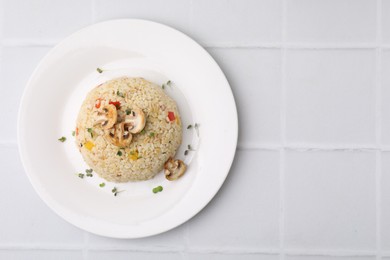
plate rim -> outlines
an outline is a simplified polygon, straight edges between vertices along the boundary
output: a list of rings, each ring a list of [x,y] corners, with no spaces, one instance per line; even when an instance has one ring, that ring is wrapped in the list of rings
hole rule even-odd
[[[60,217],[69,223],[81,229],[100,236],[123,239],[127,239],[147,237],[157,235],[166,232],[175,228],[190,220],[205,208],[218,193],[225,181],[231,169],[235,157],[238,140],[238,132],[239,132],[237,107],[232,89],[225,74],[219,65],[207,50],[196,41],[189,36],[177,29],[159,22],[143,19],[132,19],[112,19],[88,25],[74,32],[58,42],[57,44],[50,49],[38,63],[29,78],[24,88],[20,101],[17,118],[17,141],[19,154],[23,168],[29,180],[35,191],[46,205]],[[26,163],[28,153],[23,146],[22,141],[23,140],[21,127],[24,115],[21,114],[26,110],[26,100],[28,93],[31,89],[31,83],[34,78],[45,62],[56,50],[61,48],[62,45],[76,35],[84,32],[92,27],[107,23],[144,23],[156,26],[167,27],[180,35],[200,48],[209,59],[220,71],[228,87],[226,89],[229,93],[229,99],[228,103],[234,108],[234,115],[231,115],[232,131],[234,138],[231,146],[235,148],[227,154],[228,163],[226,163],[227,170],[224,172],[223,177],[218,186],[207,199],[203,201],[201,206],[192,211],[183,219],[174,225],[152,232],[146,232],[142,235],[131,236],[131,234],[118,236],[111,233],[100,232],[80,225],[58,210],[57,205],[51,204],[54,203],[35,181]]]

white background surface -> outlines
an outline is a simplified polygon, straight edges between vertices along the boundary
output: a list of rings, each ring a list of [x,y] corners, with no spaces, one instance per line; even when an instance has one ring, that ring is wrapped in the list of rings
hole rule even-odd
[[[390,0],[165,0],[118,0],[114,1],[92,0],[86,1],[0,0],[0,126],[0,259],[175,259],[314,260],[353,260],[390,259]],[[197,216],[185,224],[167,233],[150,238],[131,240],[117,240],[98,237],[75,228],[61,219],[45,206],[33,190],[20,163],[16,142],[16,118],[20,97],[26,82],[38,62],[47,51],[67,35],[87,25],[112,18],[142,18],[164,23],[182,31],[201,43],[215,58],[227,75],[237,102],[240,124],[239,144],[235,161],[225,184],[212,202]]]

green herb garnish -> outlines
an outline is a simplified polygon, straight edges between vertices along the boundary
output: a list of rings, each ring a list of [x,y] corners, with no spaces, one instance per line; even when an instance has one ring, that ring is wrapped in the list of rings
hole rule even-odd
[[[96,69],[98,73],[102,73],[104,71],[102,69],[98,67],[97,69]]]
[[[171,86],[171,82],[172,83],[169,79],[166,83],[162,84],[162,89],[165,89],[165,86]]]
[[[185,156],[189,154],[187,153],[190,151],[186,150],[185,150],[184,154]]]
[[[149,135],[150,137],[154,137],[155,135],[154,131],[153,133],[152,131]]]
[[[89,177],[93,177],[92,173],[93,171],[93,169],[86,169],[85,172],[86,172],[86,176]]]
[[[118,193],[123,191],[118,191],[116,187],[115,186],[112,190],[112,194],[113,192],[114,196],[117,196]]]
[[[92,139],[93,137],[93,129],[91,128],[87,128],[87,131],[90,133],[91,137]]]
[[[63,136],[57,140],[61,141],[59,142],[65,142],[66,141],[66,137]]]
[[[75,136],[75,131],[72,131],[72,136]]]
[[[119,150],[117,153],[118,156],[122,156],[122,151]]]
[[[132,110],[130,109],[126,109],[126,115],[127,115],[131,114]]]
[[[191,145],[188,145],[188,150],[192,150]]]
[[[191,129],[192,127],[191,123],[190,125],[187,126],[187,129]]]
[[[153,193],[157,193],[163,191],[163,187],[162,186],[158,186],[154,188],[153,188],[152,192],[153,190]]]
[[[124,98],[124,94],[121,92],[119,92],[119,89],[116,94],[118,95],[116,96],[119,96],[123,98]]]
[[[145,129],[143,129],[140,133],[140,134],[144,134],[145,133]]]
[[[84,174],[83,173],[79,173],[78,176],[80,178],[84,178]]]
[[[196,122],[194,126],[198,137],[199,137],[199,124],[197,123]]]
[[[105,186],[105,185],[104,181],[103,183],[101,183],[100,182],[99,187],[101,187],[101,188]]]

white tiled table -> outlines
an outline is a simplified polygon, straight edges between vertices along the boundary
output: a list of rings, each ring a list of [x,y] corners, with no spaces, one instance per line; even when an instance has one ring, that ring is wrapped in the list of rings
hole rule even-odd
[[[284,260],[357,260],[390,259],[390,0],[114,0],[51,0],[0,0],[0,208],[0,259],[179,259],[192,260],[203,259]],[[197,40],[213,55],[228,77],[237,102],[240,125],[239,142],[235,161],[225,184],[212,202],[197,216],[183,225],[167,233],[150,238],[131,240],[118,240],[99,237],[77,229],[54,214],[38,197],[26,177],[20,162],[16,141],[16,118],[20,97],[28,77],[44,54],[64,37],[89,24],[113,18],[142,18],[164,23],[180,30]]]

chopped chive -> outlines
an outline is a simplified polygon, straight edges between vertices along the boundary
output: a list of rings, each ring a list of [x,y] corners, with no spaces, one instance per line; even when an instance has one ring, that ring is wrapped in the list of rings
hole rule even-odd
[[[87,128],[87,131],[90,133],[91,137],[92,139],[93,137],[93,129],[91,128]]]
[[[149,135],[150,137],[154,137],[155,135],[154,131],[153,133],[152,131]]]
[[[165,89],[165,84],[162,84],[161,88],[162,86],[162,89]]]
[[[117,153],[118,156],[122,156],[122,151],[119,150]]]
[[[126,109],[126,115],[127,115],[131,114],[132,110],[130,109]]]
[[[78,176],[80,178],[84,178],[84,174],[83,173],[79,173]]]
[[[96,69],[98,73],[102,73],[104,71],[102,69],[98,67],[97,69]]]
[[[87,173],[86,176],[88,177],[92,177],[94,176],[90,173]]]
[[[145,129],[143,129],[140,133],[140,134],[144,134],[145,133]]]
[[[190,125],[187,126],[187,129],[191,129],[192,127],[191,123]]]
[[[99,187],[101,187],[101,188],[105,186],[105,185],[104,181],[103,183],[101,183],[100,182]]]
[[[171,82],[172,84],[171,80],[168,80],[166,83],[166,85],[171,86]]]
[[[72,136],[75,136],[75,131],[72,131]]]
[[[61,141],[59,142],[65,142],[66,141],[66,137],[63,136],[57,140]]]
[[[195,123],[194,127],[195,127],[198,138],[199,136],[199,124],[197,123]]]
[[[121,97],[124,98],[124,94],[121,92],[119,92],[119,89],[116,94]]]
[[[93,169],[86,169],[85,172],[88,173],[92,173],[93,171]]]
[[[191,146],[189,145],[188,144],[188,149],[191,150],[192,150]]]
[[[190,151],[186,150],[185,150],[184,154],[185,156],[189,154],[187,153]]]
[[[162,186],[158,186],[154,188],[153,188],[152,192],[153,190],[153,193],[157,193],[163,191],[163,187]]]

